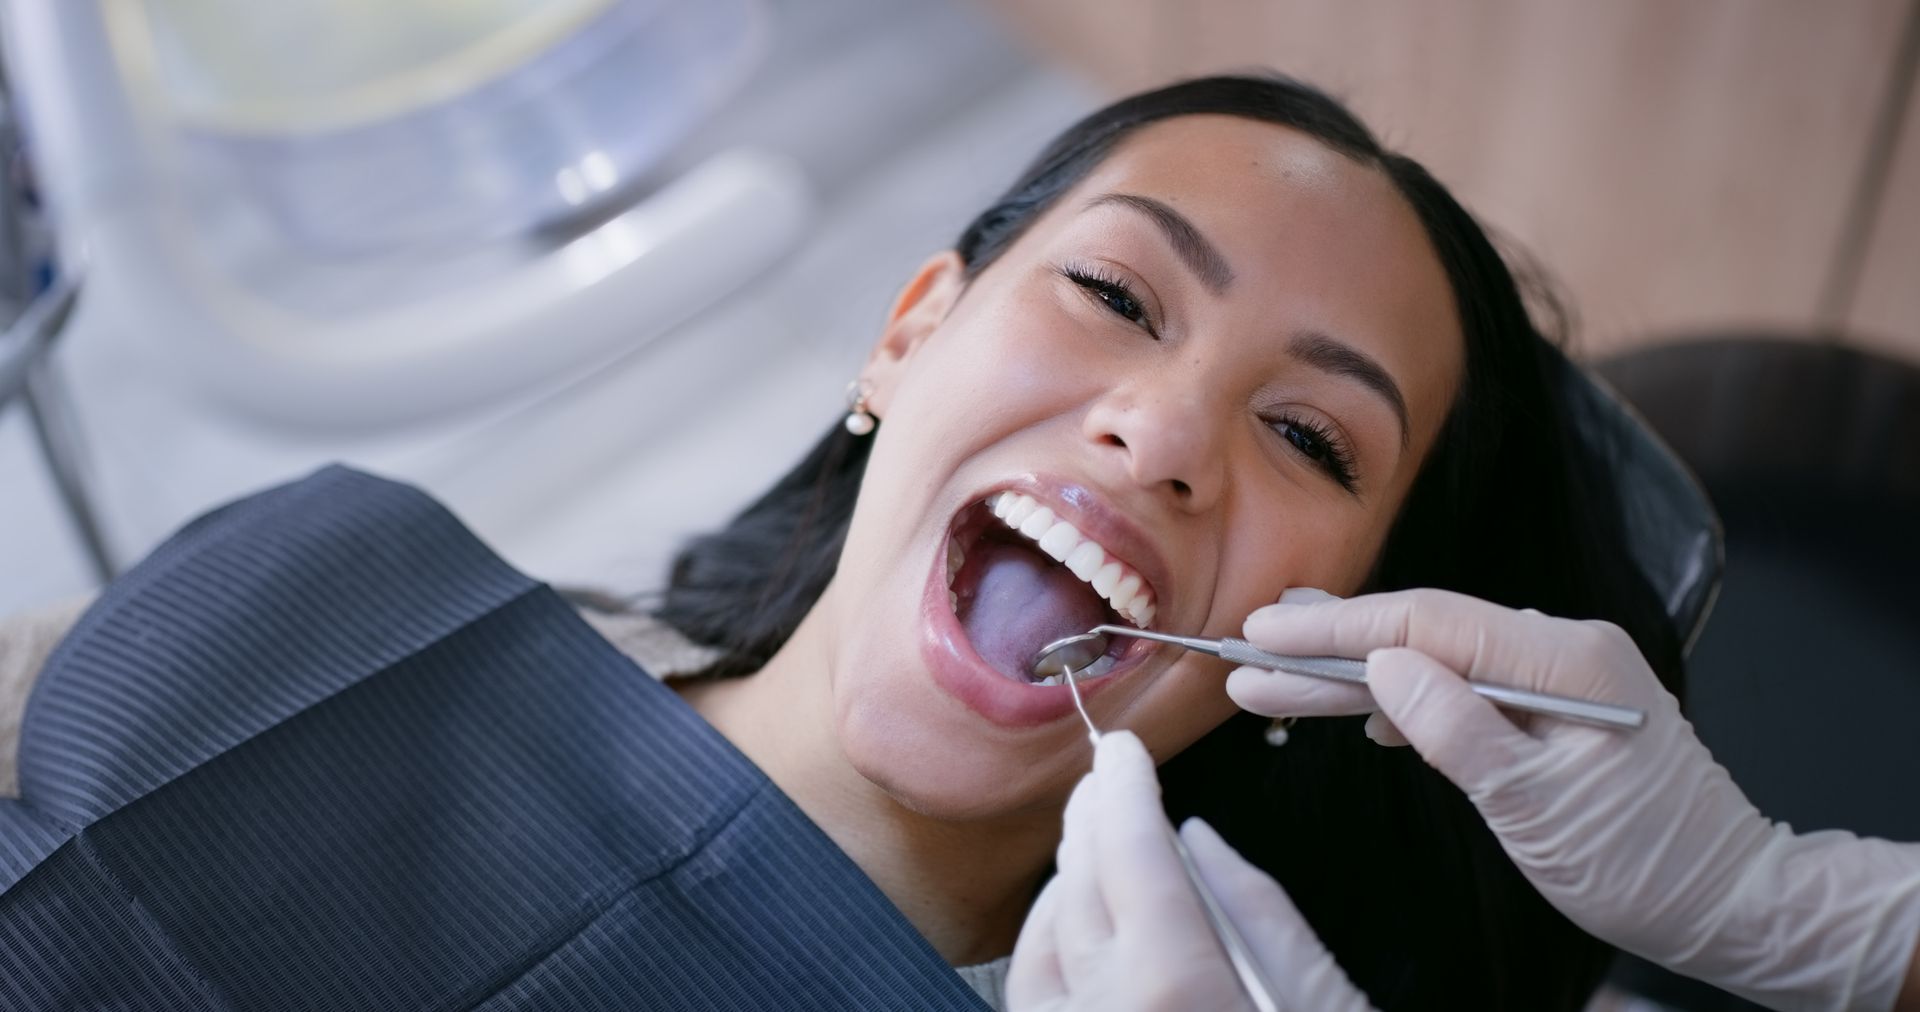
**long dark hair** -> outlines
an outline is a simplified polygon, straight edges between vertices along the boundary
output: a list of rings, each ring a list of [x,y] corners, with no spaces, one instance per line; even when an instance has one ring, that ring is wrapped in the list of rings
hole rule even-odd
[[[1676,694],[1680,669],[1678,640],[1648,585],[1633,568],[1606,461],[1580,442],[1557,385],[1565,363],[1530,319],[1514,276],[1473,218],[1416,162],[1388,151],[1339,103],[1311,87],[1280,76],[1223,76],[1188,81],[1122,100],[1084,118],[1058,137],[997,202],[966,227],[955,246],[971,277],[986,269],[1040,215],[1133,131],[1158,119],[1220,113],[1288,126],[1386,175],[1415,210],[1449,279],[1465,342],[1466,380],[1375,565],[1368,589],[1434,586],[1557,615],[1608,619],[1626,628]],[[1551,909],[1516,871],[1460,792],[1405,749],[1383,749],[1364,739],[1354,718],[1303,722],[1283,749],[1265,745],[1262,720],[1242,713],[1166,764],[1161,772],[1170,816],[1201,815],[1282,884],[1354,981],[1384,1008],[1581,1009],[1602,975],[1610,953]],[[836,566],[872,442],[835,425],[803,461],[725,528],[692,541],[676,558],[659,615],[691,638],[721,651],[706,675],[722,677],[757,671],[778,650],[825,588]]]

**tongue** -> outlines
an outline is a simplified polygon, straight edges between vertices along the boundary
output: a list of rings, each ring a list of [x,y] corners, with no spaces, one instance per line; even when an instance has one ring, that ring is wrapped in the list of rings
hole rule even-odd
[[[1010,677],[1023,681],[1031,681],[1031,661],[1040,647],[1053,640],[1080,633],[1106,620],[1105,606],[1089,587],[1059,563],[1027,546],[993,542],[977,544],[967,557],[966,566],[977,569],[977,581],[970,606],[963,607],[962,623],[977,653],[990,665]]]

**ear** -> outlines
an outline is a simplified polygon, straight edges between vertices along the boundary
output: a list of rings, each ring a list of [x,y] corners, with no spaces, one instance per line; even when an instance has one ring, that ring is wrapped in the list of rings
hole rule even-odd
[[[893,392],[913,355],[947,316],[965,287],[965,267],[958,254],[949,250],[930,256],[896,297],[883,332],[870,354],[860,377],[872,386],[867,405],[874,415],[884,417]]]

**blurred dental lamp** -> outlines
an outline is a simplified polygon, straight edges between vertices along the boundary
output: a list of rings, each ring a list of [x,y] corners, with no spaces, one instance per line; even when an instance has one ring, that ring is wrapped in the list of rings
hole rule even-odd
[[[250,413],[307,425],[365,427],[412,421],[479,406],[585,371],[641,344],[732,292],[792,249],[811,213],[811,192],[796,163],[774,154],[736,149],[670,174],[675,147],[740,89],[761,59],[770,25],[759,0],[3,0],[0,28],[60,240],[87,262],[91,302],[219,400]]]

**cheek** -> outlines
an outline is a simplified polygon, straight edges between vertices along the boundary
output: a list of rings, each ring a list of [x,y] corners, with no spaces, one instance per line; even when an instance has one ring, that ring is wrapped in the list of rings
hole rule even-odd
[[[1270,506],[1236,536],[1233,543],[1260,546],[1259,551],[1229,554],[1228,566],[1223,570],[1221,593],[1215,608],[1216,620],[1237,629],[1248,612],[1273,602],[1288,587],[1312,587],[1345,597],[1357,591],[1363,584],[1383,543],[1387,524],[1379,518],[1353,510],[1331,511],[1323,503],[1289,510]]]
[[[1157,759],[1163,761],[1179,753],[1218,727],[1239,711],[1225,692],[1225,682],[1232,665],[1192,653],[1185,656],[1158,676],[1153,690],[1113,726],[1124,727],[1138,735]]]
[[[1058,306],[992,299],[966,298],[915,353],[887,405],[853,520],[841,569],[870,580],[899,563],[901,549],[917,547],[960,504],[939,498],[956,484],[975,484],[1001,476],[969,465],[987,455],[1006,456],[994,448],[1069,411],[1093,380],[1072,367],[1075,330],[1063,324]]]
[[[1086,769],[1085,739],[1075,725],[1062,724],[1051,736],[995,736],[932,685],[920,651],[922,595],[947,523],[965,491],[1005,476],[1012,467],[1040,464],[1057,419],[1069,417],[1103,379],[1073,365],[1087,355],[1088,329],[1045,300],[1020,303],[968,296],[915,353],[886,407],[831,595],[832,718],[842,754],[856,771],[911,808],[945,817],[978,817],[1058,804]]]
[[[983,291],[972,302],[964,298],[922,349],[902,391],[918,402],[910,411],[926,415],[936,426],[973,432],[985,429],[1004,434],[1055,414],[1100,389],[1098,335],[1042,282],[1005,295]]]

